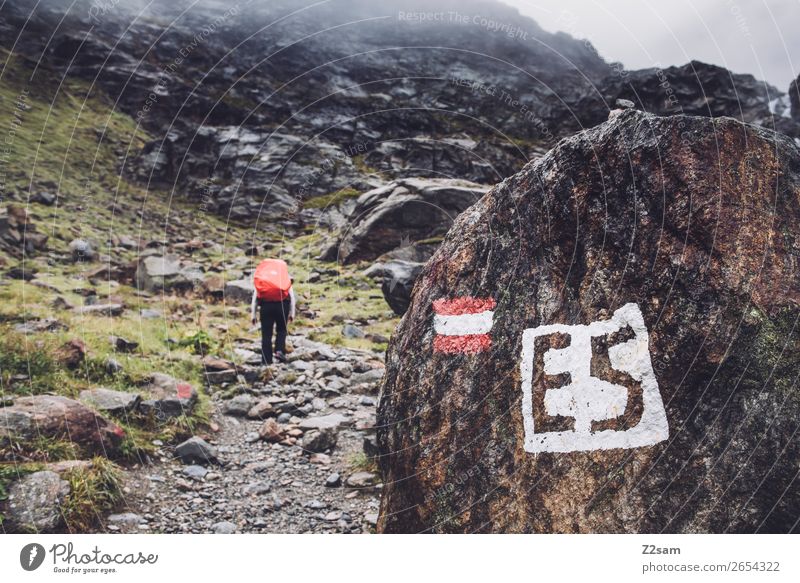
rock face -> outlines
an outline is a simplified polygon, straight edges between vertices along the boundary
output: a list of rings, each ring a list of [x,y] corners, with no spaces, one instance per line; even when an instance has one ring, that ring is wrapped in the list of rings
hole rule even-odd
[[[392,180],[418,176],[452,176],[490,185],[518,170],[531,156],[550,148],[557,138],[605,120],[615,97],[627,96],[650,111],[661,109],[668,88],[679,97],[686,113],[756,116],[770,127],[783,124],[760,116],[777,93],[752,78],[700,63],[666,69],[626,72],[603,60],[587,41],[545,30],[510,6],[482,0],[388,0],[378,3],[338,0],[306,6],[296,19],[286,17],[297,9],[297,0],[277,0],[239,4],[205,1],[188,7],[170,0],[157,0],[134,8],[117,1],[96,20],[98,0],[77,0],[73,9],[51,1],[46,12],[33,10],[36,0],[18,0],[0,5],[0,44],[7,50],[38,61],[57,73],[93,82],[124,113],[138,121],[153,139],[129,157],[124,172],[144,184],[173,188],[203,209],[233,219],[277,219],[298,209],[301,203],[349,188],[363,193],[377,185],[376,175]],[[188,66],[173,67],[166,76],[159,63],[168,63],[211,21],[215,29],[204,36],[202,57],[195,51]],[[510,30],[492,30],[475,20],[511,26]],[[302,37],[305,42],[287,49],[282,39]],[[437,13],[435,21],[405,15]],[[272,54],[268,66],[257,59]],[[308,37],[308,30],[325,31]]]
[[[770,101],[784,94],[775,88],[747,74],[735,74],[722,67],[693,60],[685,65],[660,69],[653,68],[625,72],[623,76],[613,75],[603,88],[607,102],[612,103],[620,97],[633,102],[635,107],[661,115],[687,114],[713,117],[730,116],[746,122],[759,122],[767,127],[771,127]]]
[[[404,244],[443,235],[449,228],[457,215],[475,202],[487,191],[487,187],[462,180],[409,178],[396,181],[367,192],[358,198],[355,205],[348,215],[349,226],[339,241],[324,251],[322,255],[325,259],[342,261],[346,263],[375,258]]]
[[[374,173],[388,171],[391,178],[425,175],[454,176],[492,183],[522,166],[527,154],[499,133],[528,140],[576,130],[588,121],[579,118],[583,100],[602,101],[592,86],[611,70],[592,47],[563,33],[548,33],[511,7],[474,0],[393,0],[379,4],[338,0],[305,9],[301,18],[285,18],[298,8],[296,0],[284,0],[236,5],[203,1],[189,9],[179,3],[162,0],[135,9],[129,6],[103,11],[102,26],[97,26],[93,0],[79,0],[73,11],[56,4],[40,15],[31,0],[0,5],[0,42],[6,49],[37,57],[59,73],[93,81],[125,113],[139,120],[153,138],[126,166],[126,171],[144,183],[176,186],[208,210],[235,220],[278,217],[297,208],[298,202],[349,187],[364,192],[375,185]],[[170,62],[207,22],[215,22],[212,33],[204,35],[202,56],[195,50],[189,66],[170,70],[169,88],[143,106],[156,85],[167,83],[159,63]],[[401,15],[420,11],[480,15],[497,23],[514,23],[513,36],[456,20],[417,21]],[[348,34],[338,34],[336,29],[310,37],[301,45],[287,49],[281,39],[307,36],[307,30],[346,26]],[[256,55],[274,54],[268,66],[257,64]],[[239,79],[234,92],[226,96],[231,77]],[[277,119],[287,120],[277,131],[270,125]],[[498,87],[490,96],[476,87]],[[244,49],[229,56],[230,47],[239,45]],[[402,81],[385,80],[386,70]],[[199,72],[205,81],[192,90]],[[397,46],[414,46],[408,51],[395,51]],[[118,30],[131,31],[121,39]],[[299,102],[310,106],[298,112]],[[447,50],[425,48],[447,46]]]
[[[800,154],[788,138],[726,118],[664,117],[625,110],[606,123],[565,140],[544,157],[503,182],[461,216],[420,275],[410,306],[391,341],[378,417],[380,463],[385,483],[379,532],[788,532],[797,525],[800,490],[792,485],[800,459],[800,443],[792,438],[800,410],[796,377],[800,365],[798,252],[800,241]]]
[[[77,401],[61,396],[42,395],[38,396],[15,398],[13,406],[0,408],[0,438],[22,442],[42,436],[54,438],[66,439],[92,452],[111,455],[119,445],[124,434],[123,429],[100,416],[90,409]]]
[[[61,505],[68,495],[70,490],[68,482],[60,478],[56,472],[50,471],[39,471],[23,477],[12,485],[9,492],[8,507],[8,525],[14,530],[21,532],[51,532],[62,523]]]

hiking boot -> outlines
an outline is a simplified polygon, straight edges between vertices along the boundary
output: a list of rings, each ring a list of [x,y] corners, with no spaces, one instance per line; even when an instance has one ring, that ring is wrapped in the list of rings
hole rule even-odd
[[[287,358],[285,355],[282,351],[276,351],[274,355],[275,359],[279,362],[283,363],[287,362]]]

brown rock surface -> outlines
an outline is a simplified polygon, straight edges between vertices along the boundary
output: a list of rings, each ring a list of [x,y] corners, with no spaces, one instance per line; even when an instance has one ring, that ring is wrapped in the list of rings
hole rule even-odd
[[[67,440],[84,448],[87,452],[108,455],[112,455],[120,444],[125,431],[115,424],[108,421],[89,408],[79,402],[62,396],[46,395],[15,398],[13,406],[0,408],[0,438],[15,442],[24,447],[28,441],[41,437],[57,438]]]
[[[800,414],[798,321],[800,296],[800,153],[788,138],[725,118],[659,117],[627,110],[604,124],[563,141],[546,156],[500,184],[458,218],[444,242],[420,274],[410,305],[390,344],[378,420],[381,467],[385,485],[378,529],[383,532],[784,532],[797,528],[800,496],[795,479],[800,455],[796,433]],[[456,338],[453,318],[443,317],[435,334],[433,302],[459,298],[487,299],[491,329],[487,338]],[[438,312],[462,312],[476,302],[437,304]],[[545,325],[586,326],[595,322],[591,339],[584,328],[541,329]],[[480,326],[460,319],[467,332],[480,332]]]

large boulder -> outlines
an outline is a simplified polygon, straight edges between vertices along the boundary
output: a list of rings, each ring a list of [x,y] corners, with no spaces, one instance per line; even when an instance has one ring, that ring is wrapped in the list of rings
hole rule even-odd
[[[116,451],[124,435],[124,430],[96,413],[91,409],[79,402],[62,396],[48,395],[15,398],[13,406],[0,408],[0,439],[18,442],[23,448],[26,442],[41,437],[67,440],[79,446],[87,452],[110,455]]]
[[[22,532],[53,532],[63,521],[61,506],[70,492],[69,483],[62,479],[55,471],[43,470],[24,476],[13,484],[9,490],[5,526],[13,531]]]
[[[628,109],[606,123],[565,140],[544,157],[498,185],[460,218],[419,276],[410,305],[389,346],[385,381],[378,410],[379,457],[384,483],[379,532],[787,532],[797,527],[800,493],[794,482],[800,460],[800,442],[794,436],[800,411],[798,318],[800,314],[800,155],[796,146],[783,136],[727,118],[660,117]]]
[[[475,202],[487,191],[488,187],[464,180],[444,179],[409,178],[395,181],[365,193],[358,198],[348,216],[349,226],[339,239],[321,253],[324,260],[336,260],[346,263],[377,258],[382,254],[409,243],[443,235],[451,226],[456,216]]]

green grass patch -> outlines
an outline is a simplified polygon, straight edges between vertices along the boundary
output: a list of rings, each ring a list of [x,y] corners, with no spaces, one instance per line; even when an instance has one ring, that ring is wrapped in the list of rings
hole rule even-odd
[[[54,359],[53,352],[55,348],[54,343],[43,340],[35,340],[14,332],[3,325],[0,329],[0,394],[29,395],[41,394],[63,386],[68,374]]]
[[[122,481],[120,469],[112,462],[102,457],[94,457],[92,461],[91,467],[74,469],[66,473],[65,478],[70,483],[70,493],[62,508],[64,519],[68,529],[73,532],[86,532],[99,524],[103,516],[116,508],[122,498]]]
[[[375,459],[368,457],[364,452],[358,452],[351,455],[348,459],[348,467],[353,471],[362,471],[374,473],[378,473],[379,470]]]
[[[310,198],[303,202],[303,207],[309,209],[323,209],[338,205],[349,199],[360,196],[361,192],[353,188],[343,188],[332,193]]]

